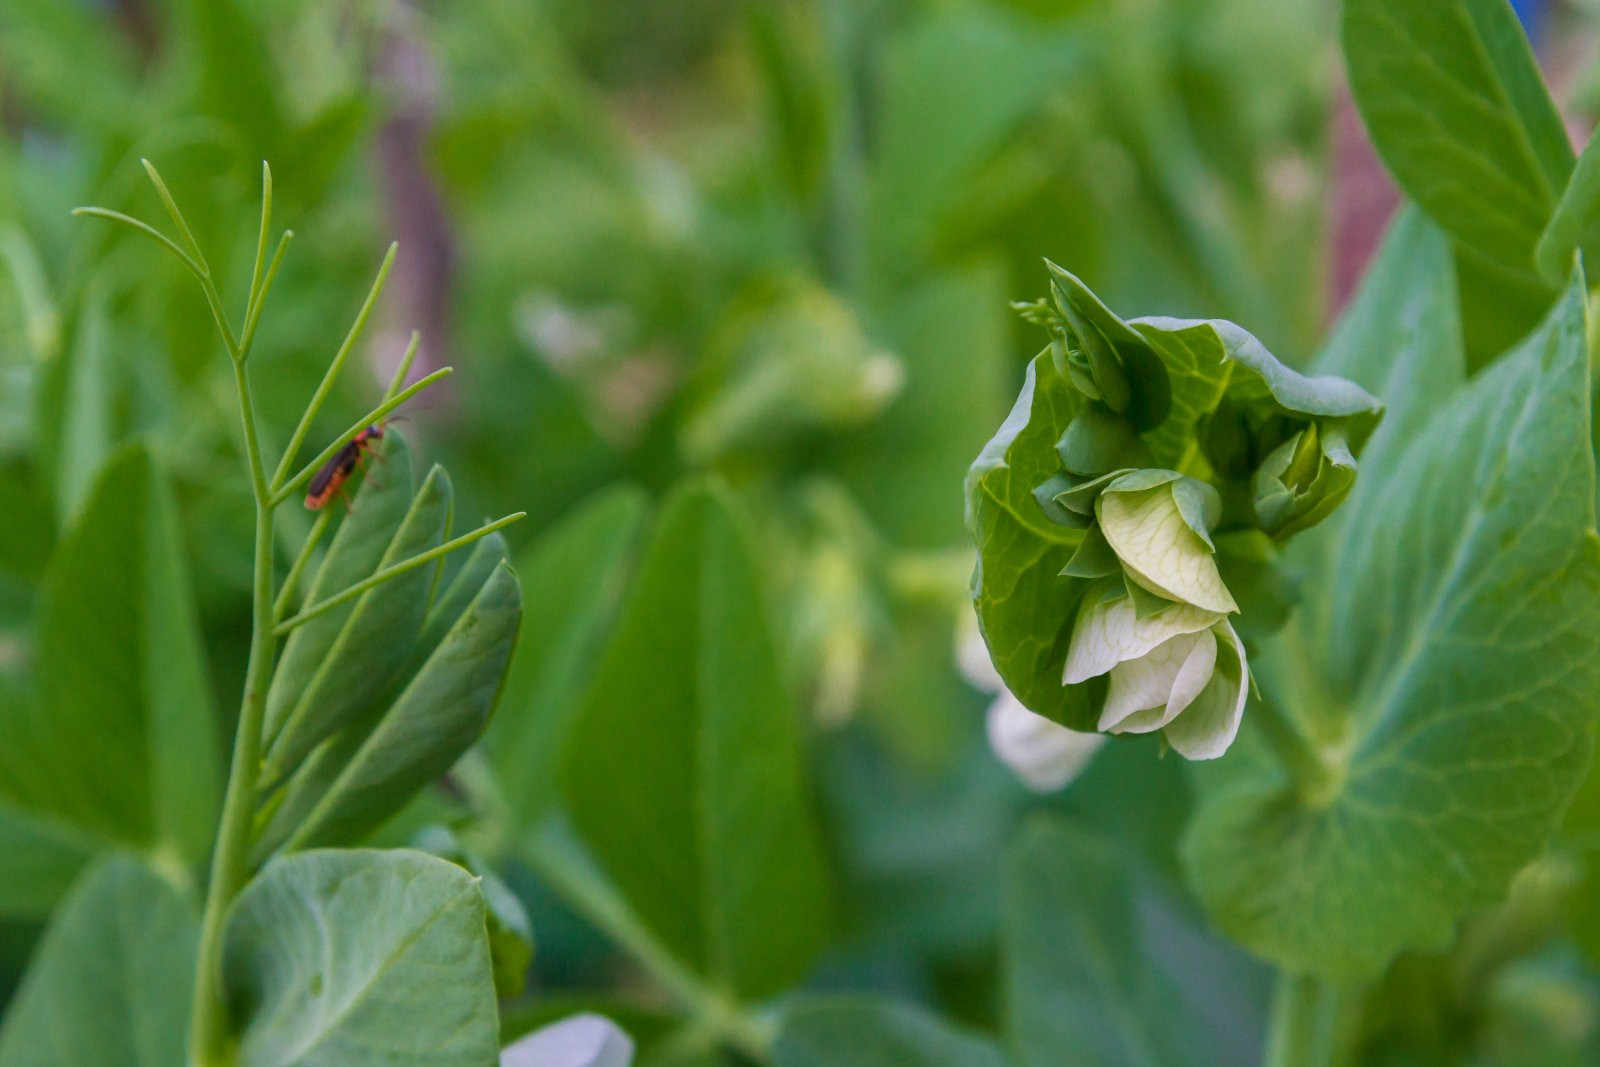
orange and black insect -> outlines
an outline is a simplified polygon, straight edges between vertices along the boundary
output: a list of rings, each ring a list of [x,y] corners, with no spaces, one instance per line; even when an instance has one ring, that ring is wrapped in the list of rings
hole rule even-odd
[[[362,429],[325,464],[310,480],[304,506],[315,511],[321,508],[340,490],[344,483],[355,470],[363,457],[384,435],[383,426],[375,424]]]

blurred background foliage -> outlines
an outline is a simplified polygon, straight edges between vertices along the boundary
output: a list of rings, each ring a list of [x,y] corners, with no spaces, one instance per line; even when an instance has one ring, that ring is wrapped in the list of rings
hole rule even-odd
[[[227,372],[191,278],[132,236],[68,217],[83,202],[153,216],[137,158],[157,161],[231,294],[248,281],[261,159],[274,166],[278,217],[297,231],[253,356],[263,424],[287,433],[392,236],[401,248],[363,374],[348,375],[311,437],[329,440],[377,396],[412,327],[423,332],[418,374],[450,362],[458,372],[409,415],[422,453],[449,466],[465,518],[526,508],[530,520],[509,530],[528,608],[522,654],[485,746],[379,838],[394,843],[440,821],[493,860],[530,911],[539,946],[518,1027],[601,989],[616,1016],[647,1039],[658,1002],[624,955],[568,907],[516,845],[556,809],[555,754],[627,580],[644,512],[680,477],[712,471],[733,488],[749,518],[786,684],[803,716],[808,786],[819,798],[841,920],[810,986],[896,992],[979,1028],[999,1026],[1000,855],[1031,808],[1050,808],[1105,837],[1135,870],[1169,967],[1217,980],[1205,1013],[1242,1063],[1260,1040],[1267,977],[1257,964],[1206,937],[1178,878],[1174,844],[1189,804],[1184,768],[1137,744],[1112,744],[1063,794],[1034,798],[997,763],[982,740],[984,693],[958,672],[969,565],[959,486],[967,465],[1002,418],[1041,336],[1006,306],[1042,291],[1041,255],[1070,266],[1118,309],[1234,318],[1292,364],[1312,353],[1329,314],[1330,143],[1340,83],[1333,4],[1312,0],[646,0],[482,0],[469,4],[366,0],[16,0],[0,7],[0,697],[27,689],[35,593],[53,545],[116,444],[143,436],[175,482],[217,708],[235,708],[248,638],[251,514]],[[37,908],[0,916],[0,990],[13,986],[46,914]],[[284,560],[309,522],[287,519]]]

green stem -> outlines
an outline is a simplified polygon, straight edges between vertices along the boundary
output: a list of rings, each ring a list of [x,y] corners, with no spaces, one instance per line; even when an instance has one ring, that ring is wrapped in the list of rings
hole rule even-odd
[[[196,964],[190,1039],[191,1067],[219,1067],[230,1062],[229,1028],[221,974],[223,925],[228,907],[246,882],[256,798],[266,687],[272,673],[275,651],[273,573],[274,541],[273,508],[268,491],[248,373],[241,359],[233,362],[256,515],[252,610],[252,635],[246,676],[221,818],[213,854]]]
[[[1262,1067],[1331,1067],[1334,1059],[1334,1026],[1336,1022],[1337,1006],[1332,990],[1310,977],[1280,972],[1275,990]]]
[[[548,826],[531,836],[522,853],[536,873],[582,914],[624,948],[691,1017],[691,1028],[729,1045],[758,1062],[767,1062],[775,1035],[771,1022],[742,1008],[730,993],[711,987],[689,970],[643,925],[617,893]]]
[[[266,685],[271,673],[276,641],[272,623],[273,595],[272,590],[273,510],[258,496],[253,591],[252,638],[225,799],[213,858],[197,957],[191,1025],[190,1060],[193,1067],[212,1067],[228,1063],[228,1023],[221,981],[222,924],[228,907],[244,884],[256,796]],[[259,455],[251,457],[255,480],[263,481]],[[247,425],[253,424],[253,414],[246,412]],[[254,439],[254,432],[246,432],[247,443]]]
[[[1302,802],[1313,808],[1323,807],[1335,797],[1344,780],[1344,762],[1338,753],[1314,742],[1297,722],[1292,721],[1274,701],[1263,699],[1253,702],[1251,719],[1260,726],[1262,735],[1294,782]]]

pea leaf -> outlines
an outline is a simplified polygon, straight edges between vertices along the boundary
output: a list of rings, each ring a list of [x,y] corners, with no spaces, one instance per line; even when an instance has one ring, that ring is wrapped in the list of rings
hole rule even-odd
[[[375,725],[351,733],[360,740],[346,756],[344,743],[331,747],[341,758],[318,761],[317,770],[338,770],[326,785],[317,774],[294,779],[283,809],[299,816],[284,848],[291,849],[358,842],[406,804],[423,786],[446,772],[480,735],[497,700],[520,623],[522,605],[517,579],[503,562],[492,571],[472,601]]]
[[[1287,635],[1262,674],[1262,689],[1294,718],[1319,728],[1328,780],[1297,789],[1261,760],[1199,772],[1205,795],[1182,850],[1193,883],[1220,926],[1253,950],[1290,970],[1334,978],[1369,976],[1403,949],[1441,945],[1462,913],[1502,896],[1514,872],[1537,855],[1590,763],[1600,679],[1600,541],[1595,534],[1583,278],[1578,274],[1537,333],[1433,410],[1409,440],[1396,435],[1353,502],[1331,558],[1327,615],[1301,621],[1311,639]],[[1392,335],[1406,341],[1405,308],[1427,325],[1398,361],[1452,353],[1448,319],[1429,306],[1440,297],[1415,277],[1406,298],[1393,301]]]
[[[1553,284],[1559,284],[1569,268],[1573,250],[1584,248],[1586,263],[1594,263],[1600,251],[1600,146],[1600,139],[1592,139],[1578,160],[1536,247],[1536,262],[1541,275]]]
[[[197,865],[209,850],[219,791],[215,726],[197,624],[181,550],[183,542],[170,492],[145,446],[133,443],[113,454],[92,485],[77,518],[49,562],[41,585],[37,631],[37,699],[6,699],[0,709],[0,798],[31,818],[34,829],[82,849],[90,840],[170,853]]]
[[[267,695],[264,731],[270,772],[267,783],[291,768],[307,749],[378,694],[407,659],[422,620],[433,569],[424,567],[375,589],[296,628],[285,643]],[[363,481],[308,590],[306,604],[314,603],[370,576],[384,564],[414,553],[394,551],[391,543],[409,511],[412,498],[412,462],[409,448],[399,433],[387,433],[368,464],[381,464],[382,470]],[[448,478],[434,482],[429,510],[413,528],[417,551],[431,546],[427,539],[436,518],[439,530],[432,535],[436,544],[449,506]],[[292,752],[282,738],[293,722]]]
[[[0,800],[0,916],[28,919],[41,919],[47,916],[66,892],[87,862],[107,844],[103,839],[85,833],[64,822]]]
[[[184,1062],[199,921],[193,904],[164,879],[127,855],[112,855],[94,865],[61,904],[0,1027],[0,1067],[76,1067],[83,1064],[125,1064],[131,1067],[167,1067]]]
[[[1252,1048],[1237,1046],[1239,1032],[1250,1032],[1249,1010],[1232,1004],[1224,1027],[1201,1011],[1204,999],[1179,985],[1176,975],[1187,966],[1187,975],[1205,974],[1214,985],[1248,986],[1243,963],[1180,922],[1134,871],[1127,857],[1061,819],[1040,817],[1026,826],[1007,856],[1003,929],[1007,1033],[1021,1063],[1034,1067],[1113,1067],[1117,1065],[1174,1065],[1253,1061]]]
[[[771,1056],[775,1067],[813,1067],[822,1063],[837,1067],[901,1067],[910,1063],[925,1067],[1006,1067],[1010,1061],[994,1043],[951,1027],[920,1008],[880,997],[839,995],[806,999],[786,1012]]]
[[[1573,165],[1573,152],[1516,16],[1504,0],[1464,0],[1443,5],[1432,0],[1346,0],[1342,29],[1352,91],[1378,152],[1405,191],[1450,234],[1483,255],[1526,275],[1534,273],[1534,249]]]
[[[754,560],[723,491],[696,483],[675,492],[667,501],[569,742],[560,777],[573,825],[628,903],[675,955],[740,995],[756,998],[782,989],[805,972],[823,942],[829,922],[829,890],[818,833],[803,785],[796,713],[782,683]]]
[[[1089,583],[1062,575],[1082,539],[1082,531],[1051,523],[1035,499],[1032,488],[1049,478],[1060,464],[1054,447],[1078,407],[1077,395],[1045,352],[1028,366],[1022,390],[1010,414],[969,470],[965,484],[967,523],[980,552],[973,580],[973,595],[978,617],[995,666],[1008,688],[1029,708],[1072,728],[1093,730],[1098,711],[1083,687],[1064,687],[1062,671],[1078,606]]]
[[[582,700],[622,596],[627,571],[643,531],[649,503],[643,492],[631,486],[606,490],[544,535],[519,558],[518,573],[530,603],[537,606],[525,622],[510,666],[503,703],[506,710],[495,719],[486,742],[509,805],[524,824],[531,824],[556,801],[556,770],[567,732]]]
[[[475,879],[454,863],[411,850],[315,850],[275,859],[245,888],[231,908],[224,933],[223,980],[238,1021],[239,1067],[286,1067],[290,1064],[395,1064],[408,1062],[481,1067],[497,1058],[497,1018],[483,899]]]

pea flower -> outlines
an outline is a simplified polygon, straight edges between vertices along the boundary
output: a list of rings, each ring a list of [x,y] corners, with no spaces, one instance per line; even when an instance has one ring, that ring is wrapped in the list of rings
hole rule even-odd
[[[1236,622],[1248,636],[1266,634],[1292,610],[1293,582],[1276,568],[1281,543],[1330,516],[1354,485],[1359,451],[1381,416],[1381,405],[1355,383],[1332,377],[1308,377],[1281,363],[1248,332],[1224,320],[1120,319],[1073,275],[1051,264],[1051,297],[1018,309],[1050,333],[1050,343],[1032,362],[1016,405],[967,473],[967,522],[979,549],[972,594],[982,634],[1004,688],[1033,714],[1072,730],[1122,734],[1160,733],[1186,759],[1213,759],[1225,753],[1238,734],[1250,691],[1249,661]],[[1005,730],[991,717],[991,736],[1017,765],[1050,753],[1054,735],[1013,717]]]

